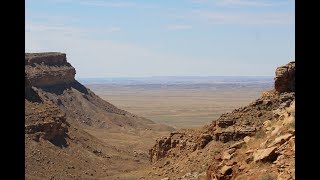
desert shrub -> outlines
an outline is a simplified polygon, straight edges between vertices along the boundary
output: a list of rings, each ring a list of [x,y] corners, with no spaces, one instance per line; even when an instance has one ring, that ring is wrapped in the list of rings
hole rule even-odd
[[[274,180],[277,178],[272,174],[268,173],[264,175],[259,178],[259,180]]]
[[[248,147],[247,144],[243,144],[241,148],[246,149]]]
[[[257,131],[254,137],[257,139],[262,138],[265,136],[265,132],[262,130],[258,130],[260,131]]]
[[[291,124],[290,122],[290,126],[295,129],[295,122],[294,120]]]

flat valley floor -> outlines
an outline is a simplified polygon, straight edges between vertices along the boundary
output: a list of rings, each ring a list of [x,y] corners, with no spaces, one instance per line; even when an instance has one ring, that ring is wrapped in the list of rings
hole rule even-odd
[[[152,85],[148,84],[132,85],[102,84],[84,84],[102,98],[120,108],[130,112],[150,119],[158,123],[161,123],[169,125],[177,129],[184,128],[190,128],[201,127],[206,124],[208,124],[212,121],[217,119],[222,113],[229,112],[235,109],[246,105],[261,96],[261,92],[271,89],[273,84],[265,83],[257,83],[243,84],[240,83],[236,84],[221,84],[199,85],[194,84],[172,85]]]

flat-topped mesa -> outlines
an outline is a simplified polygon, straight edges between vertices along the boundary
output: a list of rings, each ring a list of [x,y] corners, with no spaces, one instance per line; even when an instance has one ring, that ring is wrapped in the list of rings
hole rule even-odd
[[[46,65],[62,65],[67,64],[66,58],[66,54],[65,53],[55,52],[45,52],[43,53],[25,53],[25,65],[29,65],[40,64],[42,63]]]
[[[275,89],[279,92],[281,93],[286,92],[295,92],[295,62],[293,61],[283,66],[281,66],[276,69],[275,76],[274,81],[275,79]]]
[[[25,53],[25,71],[30,82],[32,86],[41,87],[45,86],[49,86],[61,84],[67,84],[71,83],[75,81],[75,76],[76,72],[74,68],[71,64],[67,62],[66,55],[65,53],[53,52],[48,52],[44,53]]]

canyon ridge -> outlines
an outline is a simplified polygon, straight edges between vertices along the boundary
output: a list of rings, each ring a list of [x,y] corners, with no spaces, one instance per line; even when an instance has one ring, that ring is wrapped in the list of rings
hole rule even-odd
[[[233,179],[295,179],[294,163],[295,159],[295,62],[293,61],[276,69],[274,81],[274,89],[262,93],[261,97],[249,104],[222,115],[211,123],[200,128],[174,130],[171,126],[156,123],[148,119],[118,108],[110,103],[102,99],[75,79],[76,70],[67,61],[66,54],[54,52],[48,53],[25,53],[25,179],[153,179],[164,180],[183,179],[187,180],[206,179],[226,180]]]

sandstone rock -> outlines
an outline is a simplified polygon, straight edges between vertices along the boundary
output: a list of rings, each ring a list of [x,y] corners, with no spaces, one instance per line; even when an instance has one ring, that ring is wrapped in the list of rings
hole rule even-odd
[[[263,125],[265,127],[267,127],[271,125],[271,122],[272,121],[268,120],[264,122]]]
[[[238,142],[234,144],[229,147],[231,150],[233,148],[238,149],[242,147],[245,143],[244,141],[239,141],[241,142]],[[247,137],[247,136],[246,135],[246,137]]]
[[[225,143],[230,141],[232,140],[237,141],[244,138],[244,137],[248,136],[252,136],[256,131],[257,130],[253,127],[245,127],[237,128],[237,129],[229,127],[229,128],[222,130],[216,132],[215,135],[215,139],[221,141]]]
[[[62,53],[57,53],[54,52],[50,53],[30,53],[32,54],[26,53],[25,56],[25,71],[32,86],[41,87],[45,86],[49,86],[61,84],[66,84],[70,83],[75,82],[75,77],[76,71],[66,59],[66,54]]]
[[[260,144],[260,148],[266,148],[267,142],[268,144],[268,139],[266,140]]]
[[[290,139],[293,135],[291,134],[286,134],[284,135],[283,135],[279,137],[278,137],[269,145],[267,146],[270,147],[283,144],[285,142]]]
[[[232,174],[232,166],[223,166],[220,171],[221,174],[224,175],[228,175]]]
[[[160,180],[169,180],[169,178],[167,177],[163,178]]]
[[[35,123],[36,124],[31,124],[25,125],[25,133],[28,134],[36,134],[34,135],[38,138],[34,139],[37,140],[41,137],[46,140],[52,141],[53,140],[56,138],[63,136],[66,136],[66,132],[68,132],[67,124],[65,124],[66,122],[66,117],[64,116],[60,117],[59,115],[56,119],[48,121]]]
[[[199,175],[199,173],[197,172],[189,173],[191,172],[187,173],[179,179],[184,180],[194,180],[198,179]]]
[[[225,128],[234,124],[235,122],[235,120],[233,119],[220,119],[216,121],[216,125],[222,128]]]
[[[211,135],[207,134],[202,134],[201,137],[199,145],[199,148],[202,149],[213,139]]]
[[[245,161],[247,164],[251,163],[254,159],[255,158],[251,155],[249,155],[245,160]]]
[[[271,136],[277,135],[279,133],[280,129],[279,125],[278,127],[277,125],[274,130],[271,132]]]
[[[291,62],[286,65],[279,67],[276,69],[275,78],[275,88],[278,92],[282,93],[283,92],[294,92],[295,90],[295,61]]]
[[[275,154],[276,148],[277,147],[270,147],[270,148],[258,150],[257,151],[253,153],[253,158],[254,162],[262,161],[263,162],[272,162],[276,160],[277,156],[276,152]]]
[[[247,166],[244,164],[243,164],[239,166],[239,170],[243,170],[246,169]]]
[[[222,158],[223,157],[219,154],[218,154],[214,156],[214,159],[217,160],[221,160]]]
[[[221,158],[224,160],[230,160],[231,159],[233,154],[231,154],[227,152],[223,152]]]
[[[248,143],[251,139],[251,137],[247,136],[245,137],[243,138],[245,139],[243,139],[245,143]]]
[[[288,103],[289,106],[291,103],[295,98],[295,92],[283,92],[285,93],[281,93],[279,99],[280,97],[280,103]]]
[[[248,150],[244,153],[246,154],[250,154],[254,152],[256,150],[251,149],[249,150]]]
[[[285,118],[282,123],[282,125],[288,125],[294,123],[295,119],[295,118],[291,116],[286,118]]]

